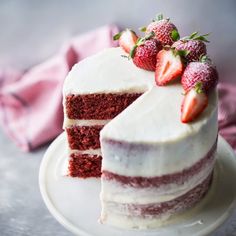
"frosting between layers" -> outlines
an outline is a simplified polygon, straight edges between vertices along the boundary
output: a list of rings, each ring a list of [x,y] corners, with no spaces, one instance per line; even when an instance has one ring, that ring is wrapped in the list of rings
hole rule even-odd
[[[68,148],[68,150],[69,156],[74,153],[82,154],[97,155],[101,156],[102,155],[101,150],[102,149],[91,149],[80,151],[82,150],[77,150]]]
[[[110,120],[89,120],[73,119],[69,119],[65,114],[64,118],[63,129],[68,128],[72,126],[90,126],[99,125],[103,125],[107,124]]]

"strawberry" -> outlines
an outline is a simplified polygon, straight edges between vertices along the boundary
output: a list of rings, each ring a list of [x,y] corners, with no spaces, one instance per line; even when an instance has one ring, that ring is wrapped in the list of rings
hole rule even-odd
[[[198,61],[199,60],[201,56],[206,55],[207,52],[205,43],[203,42],[209,42],[206,38],[207,35],[208,37],[208,34],[202,35],[198,35],[198,32],[194,32],[193,34],[188,37],[184,37],[184,38],[177,41],[172,45],[172,47],[179,51],[185,51],[185,57],[187,60],[187,62],[196,61]]]
[[[158,52],[162,49],[162,45],[161,44],[157,39],[151,37],[154,36],[151,34],[139,39],[136,44],[133,48],[130,53],[130,55],[133,60],[133,62],[136,66],[146,70],[155,71],[156,65],[156,57]]]
[[[217,85],[218,79],[218,74],[216,68],[210,63],[204,60],[206,60],[203,56],[200,62],[192,62],[188,64],[182,76],[181,81],[183,87],[185,91],[188,91],[195,86],[198,82],[202,82],[202,90],[206,93]]]
[[[157,39],[161,42],[163,46],[167,45],[171,46],[173,43],[175,41],[179,39],[179,34],[177,29],[175,25],[168,19],[163,19],[163,15],[158,15],[155,20],[147,26],[146,31],[147,34],[151,32],[154,32]]]
[[[182,72],[183,72],[184,68],[183,64],[179,55],[175,53],[176,52],[170,49],[170,50],[163,49],[157,54],[155,76],[156,84],[160,86],[167,84],[167,83],[172,81],[181,76]]]
[[[181,108],[181,120],[183,123],[187,123],[192,121],[200,115],[208,105],[208,98],[206,94],[200,89],[201,85],[201,83],[200,83],[194,88],[193,88],[189,91],[188,91],[183,100]]]
[[[136,43],[138,39],[138,37],[135,32],[129,29],[127,29],[113,36],[114,41],[115,40],[119,40],[119,44],[123,49],[125,52],[130,53],[131,49],[133,48]]]

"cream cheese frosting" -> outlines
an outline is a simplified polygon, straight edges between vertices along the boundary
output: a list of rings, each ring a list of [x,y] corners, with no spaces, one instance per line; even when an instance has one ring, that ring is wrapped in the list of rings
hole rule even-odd
[[[154,84],[154,73],[140,69],[135,66],[132,61],[122,55],[128,55],[119,47],[115,48],[105,49],[99,53],[93,56],[87,58],[83,60],[74,66],[66,78],[63,88],[63,95],[72,94],[80,94],[107,93],[113,93],[126,92],[130,93],[139,92],[144,92],[151,88]]]
[[[138,228],[143,228],[156,227],[172,215],[172,213],[163,213],[157,217],[149,218],[142,217],[141,210],[138,217],[129,216],[125,217],[129,209],[128,205],[136,204],[142,206],[146,204],[167,203],[180,197],[187,193],[200,184],[205,181],[212,172],[214,166],[215,154],[209,154],[209,150],[213,149],[217,139],[218,132],[217,113],[217,91],[213,90],[209,95],[209,102],[207,107],[201,115],[191,123],[181,123],[181,106],[183,98],[183,89],[181,85],[176,83],[163,87],[153,86],[148,88],[147,91],[116,117],[104,126],[100,134],[101,149],[103,157],[102,164],[102,171],[107,171],[118,176],[133,177],[142,177],[146,178],[159,177],[181,173],[185,170],[192,167],[203,158],[209,155],[214,155],[212,161],[204,166],[205,167],[189,177],[188,181],[177,183],[164,184],[158,187],[146,187],[136,188],[119,182],[114,179],[107,179],[102,176],[102,188],[100,197],[102,204],[101,222],[120,227],[134,228],[138,225],[132,220],[139,221]],[[181,202],[178,208],[185,208],[184,203]],[[172,209],[173,214],[178,211],[181,209]],[[124,210],[121,204],[125,205]]]
[[[218,129],[217,118],[217,92],[213,91],[210,95],[208,108],[194,122],[185,124],[180,121],[180,111],[182,95],[182,90],[181,85],[174,85],[163,87],[154,87],[136,100],[133,104],[106,125],[100,133],[101,147],[103,155],[102,170],[106,170],[120,175],[129,176],[138,176],[149,177],[158,176],[175,173],[190,167],[205,155],[214,144],[217,138]]]
[[[174,142],[199,132],[203,126],[207,124],[209,120],[215,113],[217,109],[217,95],[215,90],[209,95],[209,104],[205,110],[194,122],[186,124],[181,122],[180,118],[181,116],[181,105],[183,98],[183,90],[181,84],[175,84],[161,87],[159,86],[155,86],[149,91],[139,98],[123,112],[121,113],[108,124],[101,132],[102,139],[108,139],[111,137],[113,140],[130,142],[135,143],[145,143],[152,144],[159,143]]]

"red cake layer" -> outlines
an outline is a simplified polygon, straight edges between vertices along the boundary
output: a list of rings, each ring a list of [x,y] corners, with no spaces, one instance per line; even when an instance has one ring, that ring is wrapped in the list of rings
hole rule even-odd
[[[100,143],[99,138],[100,136],[100,132],[103,127],[102,125],[95,125],[93,126],[73,126],[69,128],[66,128],[67,137],[69,145],[70,148],[73,149],[79,150],[96,149],[100,148]]]
[[[67,95],[66,98],[66,105],[65,103],[67,116],[70,119],[112,119],[121,112],[127,107],[141,95],[141,93],[136,93],[130,94],[97,94],[75,95]]]
[[[204,181],[185,194],[173,200],[165,202],[153,204],[117,204],[119,205],[119,209],[124,209],[124,211],[128,214],[132,216],[144,217],[155,216],[155,217],[164,213],[179,213],[185,210],[194,206],[204,197],[208,190],[211,184],[212,180],[212,172]]]
[[[215,143],[206,155],[206,156],[199,160],[199,161],[189,168],[183,170],[183,171],[171,174],[163,175],[164,176],[150,177],[138,177],[140,176],[135,177],[119,175],[105,170],[103,170],[102,174],[102,178],[106,180],[114,180],[119,183],[137,188],[152,187],[158,187],[161,185],[169,184],[174,183],[180,184],[185,182],[194,175],[200,172],[205,166],[205,165],[210,164],[214,162],[215,155],[217,144],[217,140]]]
[[[98,155],[82,154],[78,153],[74,153],[70,155],[69,166],[69,175],[73,177],[79,177],[83,178],[92,177],[100,177],[101,175],[101,163],[102,157]]]

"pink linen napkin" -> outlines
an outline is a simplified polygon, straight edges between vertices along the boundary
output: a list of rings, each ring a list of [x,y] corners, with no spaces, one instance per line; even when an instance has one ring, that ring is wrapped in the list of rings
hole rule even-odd
[[[235,151],[236,153],[236,84],[225,83],[221,83],[218,85],[219,93],[219,111],[218,115],[219,127],[219,133],[228,141]]]
[[[108,25],[82,35],[71,39],[67,44],[63,45],[59,53],[43,63],[32,68],[25,72],[21,72],[12,70],[0,69],[0,122],[3,128],[10,138],[24,151],[29,151],[51,140],[62,132],[63,113],[62,106],[62,90],[63,82],[68,72],[74,64],[86,57],[108,47],[116,46],[111,37],[118,32],[118,28],[113,25]]]

